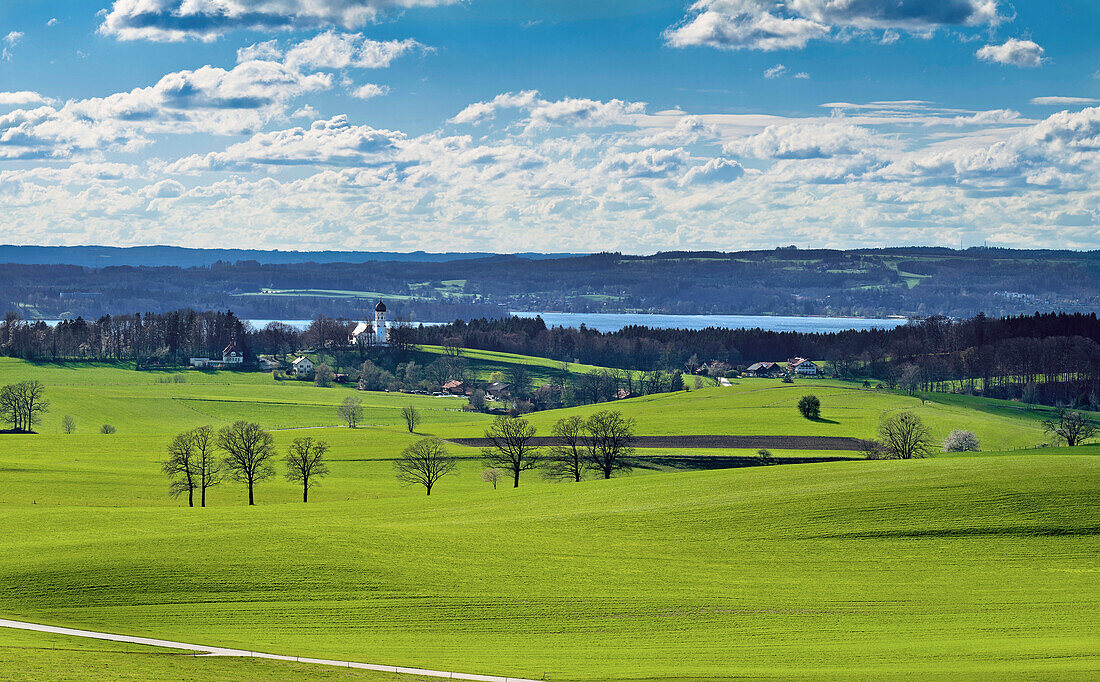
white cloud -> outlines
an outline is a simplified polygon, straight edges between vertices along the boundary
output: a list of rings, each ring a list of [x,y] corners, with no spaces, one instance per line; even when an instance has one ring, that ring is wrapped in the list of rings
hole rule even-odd
[[[366,38],[361,34],[342,34],[329,31],[294,46],[287,51],[285,59],[288,66],[300,68],[316,68],[333,69],[356,68],[372,69],[388,67],[393,60],[413,50],[424,48],[416,41],[411,39],[383,41],[377,41]]]
[[[223,170],[244,169],[260,165],[328,165],[373,163],[393,161],[397,146],[407,138],[399,132],[352,125],[344,114],[328,120],[315,121],[308,129],[299,127],[268,133],[259,133],[246,141],[232,145],[226,151],[182,159],[172,168],[177,172],[193,172],[199,170]]]
[[[454,4],[460,0],[115,0],[98,29],[101,34],[125,40],[180,41],[190,39],[209,41],[234,30],[280,31],[285,30],[303,30],[333,26],[348,29],[360,28],[378,20],[380,14],[388,11]]]
[[[777,64],[776,65],[765,70],[764,77],[768,79],[775,79],[780,77],[786,73],[788,69],[784,64]]]
[[[871,133],[865,129],[842,123],[830,123],[816,122],[769,126],[758,134],[740,139],[725,145],[723,149],[725,154],[765,159],[812,159],[855,154],[876,144]]]
[[[857,31],[885,29],[880,42],[890,44],[900,39],[899,30],[927,34],[942,27],[974,27],[995,26],[1006,19],[998,13],[997,0],[794,0],[784,3],[761,0],[696,0],[680,23],[666,30],[663,37],[671,47],[705,46],[728,50],[748,49],[765,51],[801,49],[811,40],[829,38],[848,39]]]
[[[11,31],[0,41],[2,48],[0,48],[0,61],[11,61],[13,54],[11,49],[18,45],[24,36],[23,32]]]
[[[0,106],[4,107],[19,106],[30,106],[46,104],[52,104],[52,100],[36,92],[30,91],[9,91],[7,92],[0,92]]]
[[[1025,68],[1033,68],[1038,67],[1046,61],[1044,49],[1034,42],[1029,40],[1010,39],[999,45],[985,45],[975,53],[980,60]]]
[[[1045,97],[1038,97],[1030,99],[1030,103],[1037,106],[1067,106],[1090,105],[1100,104],[1100,99],[1081,97],[1053,96],[1047,96]]]
[[[50,19],[46,22],[46,26],[48,27],[52,27],[58,24],[59,20],[55,17]]]
[[[768,51],[804,48],[810,40],[827,37],[830,27],[818,22],[795,16],[781,16],[768,10],[766,4],[757,0],[699,0],[690,7],[691,12],[681,23],[665,31],[664,36],[667,44],[674,47],[704,46],[727,50],[750,49]]]
[[[103,97],[69,101],[59,108],[45,104],[32,109],[18,109],[0,117],[0,158],[65,158],[80,152],[134,151],[151,143],[148,135],[159,133],[204,133],[222,135],[250,132],[284,113],[287,103],[299,95],[331,88],[332,78],[326,74],[302,74],[278,63],[253,61],[241,64],[230,70],[208,66],[192,71],[175,72],[163,76],[155,85]]]
[[[359,99],[366,100],[388,94],[389,90],[388,86],[367,83],[352,90],[349,94]]]
[[[454,124],[475,124],[494,118],[501,109],[516,109],[524,111],[529,115],[524,123],[527,133],[558,126],[582,128],[592,128],[628,124],[634,115],[645,113],[645,103],[624,101],[617,99],[602,101],[583,98],[565,98],[561,100],[551,101],[540,99],[538,91],[524,91],[516,93],[504,93],[489,101],[471,104],[450,120]]]

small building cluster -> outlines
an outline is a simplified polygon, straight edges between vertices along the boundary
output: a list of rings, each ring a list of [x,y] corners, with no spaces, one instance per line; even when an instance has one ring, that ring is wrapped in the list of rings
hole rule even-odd
[[[191,367],[200,369],[211,368],[220,368],[243,365],[245,357],[244,354],[237,346],[235,342],[231,342],[222,350],[222,356],[220,360],[216,359],[195,357],[191,358],[189,363]]]

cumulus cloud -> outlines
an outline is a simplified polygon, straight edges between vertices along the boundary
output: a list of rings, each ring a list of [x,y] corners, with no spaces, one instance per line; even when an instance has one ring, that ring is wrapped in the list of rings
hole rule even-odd
[[[996,0],[793,0],[783,3],[760,0],[696,0],[680,23],[666,30],[664,36],[667,44],[674,47],[704,46],[727,50],[745,49],[766,51],[800,49],[812,40],[836,37],[844,30],[884,29],[881,42],[888,44],[898,41],[900,30],[926,33],[942,27],[968,27],[995,26],[1005,19],[999,14]]]
[[[303,74],[280,63],[251,61],[229,70],[209,66],[166,74],[155,85],[102,97],[68,101],[60,107],[44,104],[31,109],[17,109],[0,118],[0,158],[65,158],[80,152],[119,150],[134,151],[150,143],[149,135],[155,133],[204,133],[224,135],[248,132],[283,114],[286,104],[299,95],[331,88],[333,78],[326,74]]]
[[[1029,40],[1010,39],[999,45],[990,44],[982,47],[976,52],[976,56],[983,61],[1026,68],[1033,68],[1041,66],[1046,60],[1044,49],[1034,42]]]
[[[769,126],[761,132],[726,144],[723,149],[726,154],[764,159],[812,159],[854,154],[876,144],[870,132],[856,126],[840,123],[827,123],[815,122]]]
[[[177,172],[191,172],[201,170],[224,170],[245,169],[259,165],[319,165],[362,164],[392,161],[395,150],[406,138],[403,133],[352,125],[344,114],[328,120],[315,121],[309,128],[297,127],[274,132],[257,134],[246,141],[232,145],[226,151],[185,158],[171,168]]]
[[[583,98],[566,98],[554,101],[540,99],[538,91],[524,91],[516,93],[506,93],[499,95],[492,100],[471,104],[450,120],[454,124],[476,124],[494,118],[500,110],[516,109],[526,112],[525,131],[532,132],[558,126],[595,128],[629,123],[634,115],[645,113],[645,103],[624,101],[617,99],[602,101]]]
[[[46,104],[52,104],[52,100],[36,92],[30,91],[10,91],[6,92],[0,92],[0,107],[23,106],[30,106]]]
[[[786,73],[788,69],[784,64],[777,64],[776,65],[765,70],[764,77],[768,79],[775,79],[780,77]]]
[[[238,62],[257,60],[282,61],[290,68],[305,69],[327,69],[332,70],[352,68],[372,69],[388,67],[395,59],[411,51],[429,49],[412,39],[377,41],[365,37],[359,33],[340,33],[333,31],[326,31],[314,37],[290,46],[285,49],[274,39],[254,44],[238,50],[237,55]]]
[[[98,29],[101,34],[124,40],[144,40],[171,42],[192,39],[211,41],[233,30],[255,30],[266,31],[297,30],[335,26],[347,29],[359,28],[377,20],[380,14],[387,11],[454,4],[460,0],[115,0]]]
[[[804,48],[811,39],[824,38],[829,34],[829,26],[798,16],[786,16],[770,11],[764,2],[757,0],[699,0],[691,6],[690,13],[681,23],[666,30],[664,36],[667,44],[673,47],[705,46],[726,50],[750,49],[768,51]]]
[[[370,99],[388,94],[389,90],[387,86],[368,83],[353,89],[350,93],[353,97],[364,100]]]

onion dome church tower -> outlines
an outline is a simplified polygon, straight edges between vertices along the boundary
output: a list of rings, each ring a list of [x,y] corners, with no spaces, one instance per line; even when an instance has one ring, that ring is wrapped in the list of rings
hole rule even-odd
[[[375,317],[374,326],[376,343],[380,345],[384,345],[388,343],[388,333],[386,317],[387,308],[381,298],[375,307]]]

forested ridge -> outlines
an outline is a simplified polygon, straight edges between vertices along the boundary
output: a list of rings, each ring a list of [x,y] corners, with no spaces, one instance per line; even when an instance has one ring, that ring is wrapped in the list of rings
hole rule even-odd
[[[505,316],[509,310],[535,311],[870,316],[896,315],[969,317],[983,311],[992,317],[1026,314],[1039,310],[1089,312],[1100,309],[1100,252],[917,248],[839,251],[784,248],[769,251],[717,252],[671,252],[639,257],[613,253],[560,257],[494,256],[437,262],[406,261],[265,263],[256,260],[218,261],[199,267],[162,266],[0,265],[0,306],[29,318],[89,318],[141,311],[164,313],[181,308],[233,310],[246,319],[310,319],[318,313],[334,317],[369,318],[376,297],[386,298],[394,317],[418,322]]]

